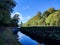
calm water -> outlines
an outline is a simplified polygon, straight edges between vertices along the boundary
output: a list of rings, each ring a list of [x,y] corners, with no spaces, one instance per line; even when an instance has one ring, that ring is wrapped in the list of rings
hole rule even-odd
[[[33,40],[27,36],[23,34],[20,32],[18,32],[19,37],[18,38],[20,43],[22,43],[22,45],[38,45],[38,42],[37,42]]]
[[[18,41],[23,45],[38,45],[38,42],[37,42],[33,40],[27,36],[20,32],[19,31],[17,35],[20,37],[18,37]],[[43,43],[42,45],[44,45]]]

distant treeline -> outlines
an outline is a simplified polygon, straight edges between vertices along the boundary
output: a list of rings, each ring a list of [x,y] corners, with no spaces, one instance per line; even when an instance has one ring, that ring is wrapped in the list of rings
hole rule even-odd
[[[59,9],[57,10],[53,8],[49,8],[49,9],[43,12],[43,14],[40,12],[37,13],[36,16],[33,17],[25,23],[22,25],[27,27],[30,26],[60,26],[60,10]]]

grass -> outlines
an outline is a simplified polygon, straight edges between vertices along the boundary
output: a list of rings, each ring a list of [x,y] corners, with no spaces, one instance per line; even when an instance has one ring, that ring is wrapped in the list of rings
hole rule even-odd
[[[14,34],[13,33],[12,28],[6,27],[8,28],[4,28],[6,29],[1,32],[0,33],[0,45],[21,45],[18,41]]]

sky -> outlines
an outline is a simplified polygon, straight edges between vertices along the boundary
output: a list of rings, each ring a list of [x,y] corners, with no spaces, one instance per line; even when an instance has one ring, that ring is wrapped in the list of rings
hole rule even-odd
[[[17,13],[18,15],[19,13],[20,21],[22,21],[24,24],[26,22],[31,18],[37,14],[37,12],[41,11],[40,12],[42,13],[48,9],[51,8],[59,9],[60,7],[60,0],[15,0],[16,2],[16,7],[15,7],[13,12],[12,15],[12,16]]]

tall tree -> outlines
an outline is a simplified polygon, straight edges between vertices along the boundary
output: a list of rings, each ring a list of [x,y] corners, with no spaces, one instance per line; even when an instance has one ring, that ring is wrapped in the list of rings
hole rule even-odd
[[[16,27],[17,26],[18,26],[19,19],[19,15],[17,14],[15,14],[11,20],[11,25]]]
[[[50,14],[56,11],[56,9],[54,8],[50,8],[47,10]]]
[[[47,17],[45,21],[47,25],[54,26],[60,26],[60,10],[57,11],[51,14]]]
[[[13,10],[13,9],[16,5],[15,1],[13,0],[0,0],[0,22],[3,23],[10,23],[10,19],[12,19],[10,17],[11,13]]]
[[[44,17],[48,17],[50,13],[47,11],[45,11],[42,16]]]

